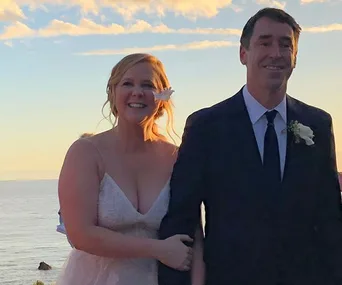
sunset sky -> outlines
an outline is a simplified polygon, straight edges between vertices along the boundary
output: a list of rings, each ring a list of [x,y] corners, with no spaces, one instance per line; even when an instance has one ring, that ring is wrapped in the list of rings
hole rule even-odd
[[[289,83],[288,93],[298,99],[326,110],[333,115],[339,167],[342,171],[342,59],[341,55],[342,37],[342,0],[289,0],[285,1],[259,0],[135,0],[126,1],[105,0],[0,0],[0,126],[1,134],[0,147],[0,180],[23,179],[44,179],[57,178],[65,153],[72,142],[83,132],[99,132],[110,127],[109,123],[102,119],[101,109],[106,97],[106,84],[112,67],[126,54],[134,52],[149,52],[161,59],[165,65],[174,92],[176,130],[181,136],[186,117],[195,110],[211,105],[235,94],[245,82],[245,67],[240,64],[238,54],[238,42],[243,25],[257,10],[267,6],[281,7],[294,16],[303,29],[299,44],[298,64]]]

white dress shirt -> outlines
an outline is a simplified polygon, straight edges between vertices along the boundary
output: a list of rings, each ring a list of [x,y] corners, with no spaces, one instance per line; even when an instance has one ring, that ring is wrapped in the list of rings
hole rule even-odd
[[[266,117],[265,112],[275,110],[278,112],[274,120],[274,125],[278,140],[280,160],[280,167],[282,177],[284,171],[286,154],[287,138],[287,132],[282,131],[287,128],[287,118],[286,95],[280,104],[273,109],[269,110],[260,104],[249,92],[246,84],[243,89],[243,96],[247,109],[251,122],[253,126],[254,134],[256,139],[260,154],[262,160],[263,160],[264,146],[264,139],[267,127],[267,121]]]

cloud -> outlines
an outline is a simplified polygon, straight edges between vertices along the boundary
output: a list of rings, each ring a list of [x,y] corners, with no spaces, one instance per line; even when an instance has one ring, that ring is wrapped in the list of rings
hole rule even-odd
[[[234,35],[238,36],[241,34],[241,30],[237,29],[221,28],[200,28],[190,29],[186,28],[176,29],[170,28],[163,24],[153,26],[145,21],[141,20],[136,21],[135,23],[127,26],[126,27],[118,24],[103,25],[95,23],[94,21],[87,19],[82,19],[77,25],[75,24],[54,19],[47,26],[37,30],[35,30],[18,21],[11,25],[5,27],[3,32],[0,36],[0,40],[6,40],[19,38],[36,37],[47,37],[70,36],[102,35],[136,34],[137,33],[153,33],[166,34],[170,33],[181,34],[191,34]]]
[[[15,22],[15,23],[9,26],[6,26],[4,29],[4,33],[0,35],[0,40],[8,40],[12,39],[21,38],[31,37],[35,35],[35,31],[30,28],[24,24],[20,22]]]
[[[179,15],[193,19],[200,17],[209,18],[216,16],[221,9],[227,8],[232,5],[232,0],[177,0],[132,0],[128,1],[116,0],[0,0],[0,21],[15,21],[24,17],[23,13],[19,7],[28,6],[30,10],[41,9],[46,11],[50,8],[61,7],[77,7],[81,12],[84,15],[90,14],[99,15],[102,9],[111,9],[121,15],[126,19],[131,19],[138,13],[143,12],[147,14],[153,14],[162,17],[167,13],[172,11],[175,15]],[[2,9],[4,11],[4,15],[1,14]],[[236,8],[234,4],[232,8]]]
[[[13,47],[13,45],[12,41],[5,41],[4,44],[5,45],[9,47]]]
[[[342,31],[342,24],[336,23],[334,24],[320,26],[308,27],[303,27],[303,31],[305,32],[312,33],[324,33],[338,31]]]
[[[76,55],[89,56],[94,56],[119,55],[142,52],[140,53],[148,52],[165,51],[174,50],[179,51],[194,50],[198,50],[218,48],[238,46],[238,43],[234,42],[226,41],[199,41],[183,44],[177,45],[173,44],[165,45],[158,45],[150,47],[137,47],[127,48],[112,50],[106,50],[106,49],[90,51],[79,53]]]
[[[221,35],[231,35],[240,36],[241,34],[241,30],[237,29],[223,28],[198,28],[192,29],[186,28],[176,29],[172,29],[165,26],[165,33],[169,33],[186,34],[192,34]]]
[[[99,24],[89,19],[82,18],[78,24],[76,24],[55,19],[51,21],[48,25],[39,29],[34,29],[19,21],[17,21],[4,27],[3,31],[0,35],[0,40],[4,41],[16,39],[35,38],[43,37],[44,38],[48,38],[66,36],[78,36],[101,35],[110,35],[133,34],[144,33],[167,34],[205,35],[237,36],[241,35],[241,29],[221,28],[182,28],[176,29],[169,27],[164,24],[154,25],[142,20],[138,20],[131,24],[125,26],[113,23],[114,24]],[[303,27],[303,32],[314,33],[323,33],[337,31],[341,31],[342,24],[335,23],[330,25],[309,27]]]
[[[329,0],[301,0],[300,3],[303,4],[320,3],[323,3],[331,1]]]
[[[173,12],[177,15],[181,15],[190,18],[194,19],[200,17],[209,18],[213,17],[217,15],[221,9],[226,8],[232,5],[232,0],[183,0],[179,1],[171,0],[136,0],[130,1],[126,4],[119,0],[106,0],[113,4],[109,5],[115,10],[122,15],[127,18],[131,17],[137,13],[142,11],[148,14],[155,14],[159,16],[164,16],[168,12]]]
[[[243,11],[243,8],[240,6],[233,4],[232,3],[230,7],[234,12],[238,13]]]
[[[23,12],[17,3],[16,3],[12,0],[1,0],[0,3],[0,23],[1,21],[6,22],[11,22],[19,20],[24,19],[26,18]]]
[[[286,6],[286,2],[282,1],[270,0],[256,0],[256,3],[260,5],[264,5],[269,7],[273,7],[277,8],[282,9],[284,10]]]
[[[91,13],[97,15],[102,7],[102,2],[109,2],[112,0],[4,0],[10,2],[15,3],[21,7],[26,5],[31,11],[34,10],[41,9],[47,12],[50,7],[52,11],[52,9],[58,7],[64,7],[69,8],[74,7],[78,7],[83,14]]]

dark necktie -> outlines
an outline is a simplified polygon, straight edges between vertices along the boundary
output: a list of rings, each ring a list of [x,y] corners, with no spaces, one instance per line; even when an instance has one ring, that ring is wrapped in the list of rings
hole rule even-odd
[[[274,110],[265,113],[268,122],[264,140],[264,150],[263,163],[266,174],[269,178],[275,182],[281,182],[280,160],[278,142],[277,136],[274,125],[274,119],[278,111]]]

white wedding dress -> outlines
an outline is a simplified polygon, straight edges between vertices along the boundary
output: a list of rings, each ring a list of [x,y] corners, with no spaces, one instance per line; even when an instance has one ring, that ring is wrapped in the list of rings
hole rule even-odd
[[[74,248],[71,252],[57,281],[56,285],[157,285],[157,261],[153,259],[136,259],[108,258],[92,255]],[[98,207],[98,225],[123,234],[137,237],[156,238],[160,223],[167,211],[169,200],[169,180],[165,185],[150,209],[146,214],[142,214],[137,211],[111,176],[105,174],[101,183],[100,187]]]

